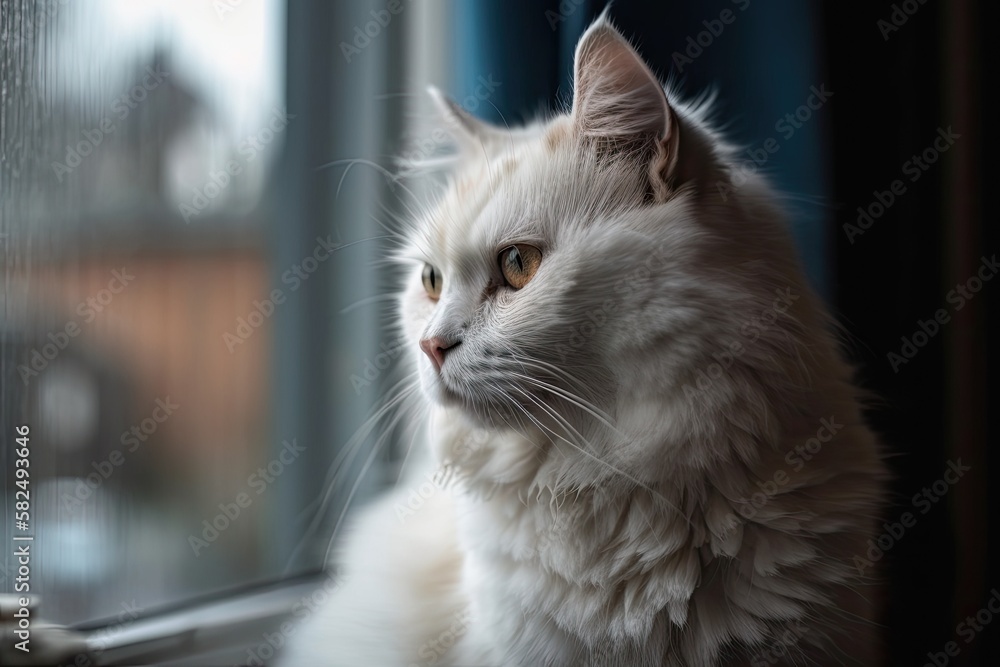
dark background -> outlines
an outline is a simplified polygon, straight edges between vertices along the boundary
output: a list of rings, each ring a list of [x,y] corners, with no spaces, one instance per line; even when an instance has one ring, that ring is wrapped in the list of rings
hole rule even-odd
[[[981,5],[969,1],[912,3],[750,2],[743,12],[731,2],[663,3],[617,0],[610,17],[661,75],[691,97],[714,86],[718,94],[717,111],[731,138],[753,148],[775,133],[774,122],[805,101],[810,85],[824,83],[835,95],[763,167],[790,196],[788,213],[808,275],[844,328],[844,351],[857,366],[859,383],[874,394],[869,420],[885,442],[895,478],[885,520],[896,521],[904,511],[914,511],[912,497],[941,478],[951,460],[973,468],[925,514],[887,552],[881,563],[888,579],[885,627],[890,665],[922,665],[956,640],[961,652],[947,664],[998,664],[997,619],[967,644],[955,626],[984,607],[1000,581],[996,568],[995,519],[990,513],[991,444],[996,438],[996,355],[990,343],[997,338],[996,300],[1000,285],[989,283],[958,312],[945,300],[949,290],[975,274],[981,260],[1000,250],[994,202],[988,197],[987,162],[996,151],[995,127],[983,121],[982,99],[996,55]],[[540,3],[484,2],[462,8],[461,24],[470,38],[467,83],[480,71],[493,71],[504,83],[494,109],[480,115],[520,119],[569,95],[573,44],[604,2],[547,2],[549,22],[539,20]],[[953,316],[911,360],[894,370],[886,358],[942,307]],[[867,207],[898,178],[907,188],[863,234],[851,243],[842,225],[856,223],[858,205]],[[932,145],[938,130],[950,127],[961,136],[915,183],[902,170],[904,162]],[[675,56],[727,7],[737,16],[690,64]],[[897,6],[907,21],[886,29]]]

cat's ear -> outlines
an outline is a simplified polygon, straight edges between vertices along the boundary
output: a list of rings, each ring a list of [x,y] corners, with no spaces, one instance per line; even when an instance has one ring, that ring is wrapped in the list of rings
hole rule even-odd
[[[480,120],[471,114],[437,88],[430,85],[427,90],[440,116],[447,125],[453,138],[462,150],[468,149],[478,151],[482,150],[482,144],[502,140],[504,135],[499,129]]]
[[[581,37],[575,52],[575,85],[572,115],[577,132],[584,137],[611,140],[610,145],[629,146],[638,141],[655,142],[657,159],[650,177],[666,182],[675,166],[679,131],[675,116],[667,100],[663,87],[640,56],[602,14]]]

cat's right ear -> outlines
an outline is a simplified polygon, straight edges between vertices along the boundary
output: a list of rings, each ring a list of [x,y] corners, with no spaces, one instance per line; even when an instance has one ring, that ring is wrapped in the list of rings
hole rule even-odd
[[[654,146],[654,161],[650,168],[651,183],[658,194],[665,194],[673,177],[677,163],[679,130],[675,114],[668,102],[663,88],[647,64],[610,22],[606,10],[581,37],[576,49],[574,93],[572,116],[577,131],[581,136],[601,141],[610,146],[630,146],[637,142]]]

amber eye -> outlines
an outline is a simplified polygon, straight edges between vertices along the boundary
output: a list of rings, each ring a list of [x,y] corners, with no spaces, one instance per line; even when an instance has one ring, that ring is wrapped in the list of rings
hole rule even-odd
[[[429,264],[425,264],[422,274],[422,281],[428,296],[432,299],[436,300],[440,297],[442,286],[442,277],[440,273],[436,268]]]
[[[501,251],[498,258],[501,271],[507,284],[514,289],[521,289],[533,278],[540,264],[542,256],[540,250],[533,246],[525,244],[515,244]]]

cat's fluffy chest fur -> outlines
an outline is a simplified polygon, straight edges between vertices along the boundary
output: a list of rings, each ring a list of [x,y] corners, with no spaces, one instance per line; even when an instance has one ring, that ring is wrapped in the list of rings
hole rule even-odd
[[[854,574],[843,570],[845,560],[865,547],[860,539],[839,535],[849,519],[771,497],[759,509],[775,519],[774,529],[763,520],[751,530],[740,524],[722,490],[751,480],[718,483],[710,474],[659,499],[644,490],[598,499],[593,491],[556,499],[548,493],[524,494],[491,482],[469,486],[467,480],[437,488],[412,509],[412,491],[429,478],[424,470],[365,512],[344,559],[349,576],[336,601],[311,620],[287,664],[378,665],[579,665],[608,666],[815,664],[876,664],[874,630],[865,620],[872,591],[845,591],[821,605],[817,592]],[[535,443],[516,436],[487,438],[471,434],[460,421],[442,426],[448,415],[441,413],[436,422],[440,447],[461,449],[473,441],[479,467],[537,475]],[[837,655],[825,640],[839,641],[843,626],[852,628],[849,650]],[[793,465],[784,464],[792,484],[816,484],[831,471],[795,479]],[[847,426],[833,419],[833,423],[863,439],[871,437],[858,423]],[[773,577],[782,567],[800,568],[806,575]],[[836,537],[827,543],[821,538],[827,531]]]
[[[878,464],[864,455],[874,442],[848,391],[839,402],[830,386],[827,417],[793,419],[783,443],[761,458],[759,470],[774,471],[772,477],[722,466],[717,470],[676,469],[673,486],[595,487],[555,497],[544,483],[545,475],[562,475],[556,452],[545,456],[548,472],[530,464],[537,444],[518,437],[481,446],[475,469],[516,470],[540,483],[527,494],[517,481],[499,485],[489,475],[472,477],[452,488],[450,497],[465,563],[459,587],[471,596],[467,638],[456,647],[455,665],[651,665],[774,664],[820,664],[876,664],[878,654],[872,615],[875,589],[854,588],[865,579],[852,570],[852,556],[862,553],[869,516],[850,516],[849,495],[875,493],[876,484],[864,480]],[[474,437],[457,428],[445,436],[462,446]],[[856,488],[844,488],[845,479],[854,476]],[[824,455],[823,444],[841,440]]]
[[[735,155],[696,110],[671,102],[636,52],[602,16],[582,37],[577,49],[573,109],[548,122],[513,131],[487,127],[445,101],[441,104],[463,150],[445,192],[408,233],[404,256],[414,262],[400,296],[400,319],[428,418],[424,469],[359,514],[339,560],[348,579],[335,598],[293,642],[287,664],[557,666],[877,664],[876,597],[871,571],[857,564],[876,523],[885,475],[875,439],[863,421],[856,392],[821,305],[804,282],[772,192],[761,177],[743,172]],[[460,481],[430,494],[417,510],[399,513],[428,471],[445,465]]]

